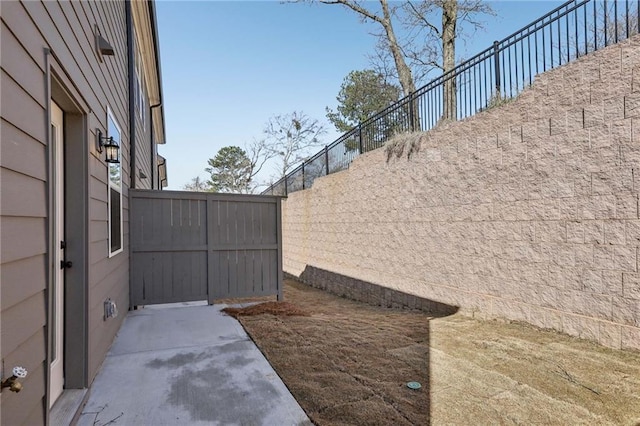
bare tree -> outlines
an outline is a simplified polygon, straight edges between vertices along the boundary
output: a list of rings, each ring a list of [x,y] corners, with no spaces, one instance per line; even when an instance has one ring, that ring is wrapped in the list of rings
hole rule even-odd
[[[493,14],[490,5],[480,0],[436,0],[406,1],[390,7],[388,0],[379,0],[381,12],[377,13],[371,8],[366,8],[360,0],[317,0],[321,3],[343,5],[361,16],[364,21],[370,20],[379,24],[383,29],[374,35],[378,37],[378,44],[375,54],[370,57],[376,71],[388,75],[393,72],[392,76],[398,78],[405,97],[416,90],[416,83],[434,69],[439,69],[445,74],[455,67],[455,55],[456,39],[461,36],[461,28],[458,23],[464,21],[470,24],[474,30],[482,27],[483,23],[475,19],[478,14]],[[456,95],[455,78],[450,78],[445,81],[444,94],[444,119],[456,119]],[[403,27],[407,35],[401,39],[397,36],[394,22]],[[418,73],[418,78],[414,78],[414,73]],[[390,66],[391,58],[394,66]],[[441,23],[437,24],[439,16]]]
[[[435,69],[445,73],[454,68],[456,63],[456,42],[484,27],[484,23],[478,19],[478,15],[494,15],[492,8],[487,2],[480,0],[424,0],[419,2],[411,1],[404,2],[403,9],[404,15],[400,20],[407,35],[403,40],[403,49],[417,78],[422,78],[430,72]],[[463,29],[468,30],[467,34],[463,33]],[[440,17],[441,25],[437,24]]]
[[[280,177],[284,177],[292,166],[304,160],[308,154],[308,149],[321,146],[320,142],[318,138],[326,132],[323,125],[316,119],[311,118],[302,112],[293,111],[294,113],[274,116],[266,123],[264,131],[265,136],[264,145],[265,154],[273,158],[279,158],[280,162],[279,169]]]
[[[245,146],[245,150],[249,159],[250,163],[248,174],[249,178],[249,184],[248,189],[249,193],[255,193],[257,188],[266,185],[257,181],[256,177],[261,171],[266,162],[275,156],[275,152],[268,147],[265,139],[254,139],[251,143]]]
[[[426,29],[427,35],[427,40],[431,37],[438,37],[441,41],[441,55],[442,59],[440,63],[435,57],[434,43],[424,43],[424,48],[417,50],[407,48],[408,55],[416,62],[440,68],[445,76],[443,103],[443,120],[456,120],[456,81],[455,76],[446,74],[455,67],[455,55],[458,15],[458,0],[432,0],[430,1],[423,1],[418,4],[410,1],[405,4],[405,8],[409,13],[409,23],[418,33],[422,33],[421,29]],[[431,23],[429,17],[437,7],[442,13],[441,25],[439,28]],[[427,63],[421,57],[426,51]]]
[[[211,189],[206,180],[201,179],[200,176],[195,176],[197,177],[192,178],[190,182],[184,185],[183,185],[182,189],[186,191],[205,192],[210,192]]]
[[[370,20],[377,23],[382,27],[385,41],[386,49],[392,56],[394,61],[396,74],[404,93],[405,97],[416,90],[411,68],[406,63],[404,54],[400,43],[396,35],[393,25],[392,17],[396,12],[397,6],[390,7],[388,0],[379,0],[381,8],[381,14],[376,14],[373,10],[365,8],[359,0],[319,0],[320,3],[327,4],[340,4],[350,9],[361,16],[363,21]]]

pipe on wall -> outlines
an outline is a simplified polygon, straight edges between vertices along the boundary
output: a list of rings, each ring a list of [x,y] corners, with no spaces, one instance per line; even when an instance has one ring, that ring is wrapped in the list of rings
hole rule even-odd
[[[129,99],[129,128],[130,150],[130,189],[136,189],[136,151],[135,100],[135,88],[134,84],[135,74],[135,63],[134,40],[132,9],[131,3],[127,1],[125,4],[125,9],[127,33],[127,48]]]
[[[161,101],[158,103],[150,106],[150,126],[151,132],[150,145],[151,175],[152,189],[156,189],[154,187],[156,184],[155,177],[155,173],[157,154],[156,148],[154,127],[153,114],[153,109],[163,106]],[[157,189],[163,189],[159,184],[160,187]]]

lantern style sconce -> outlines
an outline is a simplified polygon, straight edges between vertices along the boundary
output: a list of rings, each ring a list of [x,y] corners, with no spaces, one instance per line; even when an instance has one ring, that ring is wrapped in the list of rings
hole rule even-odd
[[[102,132],[98,129],[96,129],[96,148],[98,152],[102,153],[104,148],[105,154],[105,161],[108,163],[112,163],[116,164],[120,163],[119,156],[119,146],[117,142],[111,137],[102,136]]]

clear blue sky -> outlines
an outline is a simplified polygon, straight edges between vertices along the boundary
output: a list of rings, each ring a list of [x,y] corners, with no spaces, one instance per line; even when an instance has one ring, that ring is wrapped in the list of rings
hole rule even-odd
[[[337,95],[344,77],[352,70],[361,70],[369,67],[367,55],[374,51],[375,39],[369,33],[377,27],[361,23],[356,15],[340,6],[281,3],[276,1],[157,1],[157,9],[161,55],[167,144],[159,148],[159,153],[167,158],[169,189],[180,189],[195,176],[208,177],[204,170],[207,162],[222,147],[232,145],[243,147],[254,138],[260,138],[265,124],[272,115],[301,111],[326,123],[328,132],[325,136],[327,145],[339,136],[325,118],[325,106],[335,109]],[[459,43],[457,50],[459,56],[469,57],[490,46],[493,40],[500,40],[556,7],[563,2],[538,0],[489,2],[498,16],[483,17],[487,27],[465,43]],[[261,177],[265,180],[276,171],[269,166]]]

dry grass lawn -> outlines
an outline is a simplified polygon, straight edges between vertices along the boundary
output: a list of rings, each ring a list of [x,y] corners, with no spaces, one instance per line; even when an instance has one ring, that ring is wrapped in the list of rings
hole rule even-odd
[[[374,307],[351,301],[287,280],[285,284],[285,305],[274,302],[229,312],[237,317],[316,425],[541,424],[640,425],[640,352],[608,350],[593,343],[521,324],[475,320],[459,315],[435,318],[420,312]],[[410,381],[422,383],[421,390],[410,390],[405,384]]]

